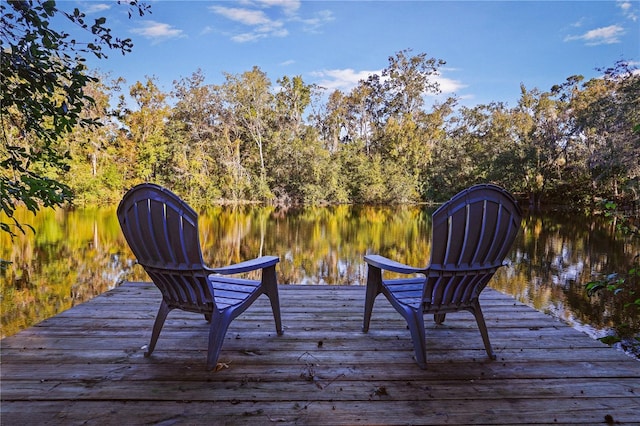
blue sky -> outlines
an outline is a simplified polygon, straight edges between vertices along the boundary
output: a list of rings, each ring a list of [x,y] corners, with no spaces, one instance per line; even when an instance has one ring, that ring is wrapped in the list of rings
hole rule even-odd
[[[364,1],[302,1],[280,0],[201,1],[158,1],[150,1],[152,14],[127,19],[127,7],[116,5],[115,1],[60,2],[60,8],[78,7],[92,17],[105,16],[115,36],[133,38],[134,50],[125,56],[112,51],[106,60],[90,60],[89,65],[115,77],[125,77],[128,86],[154,75],[162,90],[170,92],[174,80],[189,76],[199,68],[203,71],[208,83],[219,84],[224,81],[224,73],[239,74],[258,66],[274,84],[282,76],[302,76],[303,81],[346,92],[371,73],[378,73],[387,66],[389,57],[404,49],[446,61],[438,78],[444,96],[456,95],[466,107],[499,100],[515,107],[520,94],[520,84],[545,91],[576,73],[589,79],[599,75],[595,68],[609,67],[622,58],[640,66],[640,1]]]

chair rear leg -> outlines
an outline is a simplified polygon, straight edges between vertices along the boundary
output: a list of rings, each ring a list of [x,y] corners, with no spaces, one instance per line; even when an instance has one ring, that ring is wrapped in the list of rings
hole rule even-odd
[[[152,353],[155,347],[158,338],[162,329],[164,323],[168,314],[171,310],[165,301],[163,300],[158,311],[154,324],[151,339],[146,352],[144,354],[145,357],[149,357]]]
[[[380,294],[382,285],[382,276],[381,269],[370,265],[368,267],[367,282],[364,312],[364,317],[362,331],[366,333],[368,332],[373,306],[377,295]]]
[[[276,330],[278,335],[283,335],[283,330],[281,318],[281,313],[279,300],[279,296],[275,266],[275,265],[262,270],[262,284],[264,293],[266,294],[270,301],[271,306],[275,322]]]
[[[480,331],[486,351],[490,359],[495,360],[496,356],[492,348],[489,337],[488,332],[482,311],[479,302],[476,302],[472,312],[474,315]]]

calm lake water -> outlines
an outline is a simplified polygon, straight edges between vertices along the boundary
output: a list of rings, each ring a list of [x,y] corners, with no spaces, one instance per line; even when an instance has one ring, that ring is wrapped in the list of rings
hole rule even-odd
[[[398,261],[417,266],[425,265],[429,257],[432,208],[421,206],[382,207],[362,206],[334,206],[282,210],[271,207],[214,207],[200,213],[200,234],[204,258],[210,266],[220,266],[267,254],[278,255],[281,261],[277,267],[279,283],[295,285],[365,285],[366,267],[362,258],[365,253],[379,253]],[[133,257],[122,235],[113,208],[61,210],[43,210],[35,216],[25,210],[18,211],[16,217],[37,229],[11,240],[8,235],[0,234],[0,258],[12,262],[7,270],[0,272],[2,282],[1,315],[2,337],[10,335],[115,287],[124,280],[149,280],[140,266],[134,266]],[[586,283],[607,273],[628,271],[635,255],[640,253],[640,243],[618,233],[614,225],[601,218],[571,213],[543,213],[525,212],[522,229],[509,256],[510,266],[501,269],[489,285],[539,310],[556,316],[594,337],[601,337],[610,333],[612,327],[625,321],[637,324],[638,318],[625,318],[624,302],[615,298],[588,297],[584,289]]]

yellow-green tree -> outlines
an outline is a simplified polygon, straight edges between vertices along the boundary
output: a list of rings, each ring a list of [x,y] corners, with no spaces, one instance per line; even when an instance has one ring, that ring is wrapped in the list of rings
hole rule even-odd
[[[274,96],[270,91],[271,83],[266,74],[255,65],[252,70],[238,75],[226,74],[223,88],[225,96],[225,101],[240,127],[244,133],[243,140],[250,144],[255,149],[240,149],[244,156],[243,161],[252,164],[257,173],[254,189],[258,199],[266,201],[273,198],[267,179],[265,153],[266,147],[271,141],[274,105]]]
[[[127,184],[132,185],[142,182],[153,181],[162,183],[165,176],[163,172],[168,161],[167,140],[165,133],[165,120],[169,117],[170,109],[166,102],[167,94],[161,91],[155,83],[155,78],[147,77],[146,83],[136,82],[130,89],[130,95],[137,107],[136,111],[125,108],[122,120],[128,131],[128,137],[133,142],[135,159],[133,165],[135,179]]]

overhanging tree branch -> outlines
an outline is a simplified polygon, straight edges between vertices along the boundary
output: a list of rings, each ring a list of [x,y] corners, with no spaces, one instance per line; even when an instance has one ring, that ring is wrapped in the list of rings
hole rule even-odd
[[[119,51],[123,54],[130,52],[133,46],[131,39],[121,39],[113,36],[105,18],[98,18],[92,23],[87,22],[86,15],[76,8],[71,12],[59,10],[55,1],[32,0],[26,1],[9,0],[0,4],[0,120],[2,127],[0,134],[0,207],[10,222],[0,221],[0,230],[14,235],[14,228],[24,233],[24,228],[13,215],[17,204],[22,203],[34,213],[41,207],[59,206],[73,199],[70,188],[55,179],[56,173],[67,171],[68,153],[57,145],[59,140],[76,126],[87,127],[100,125],[96,120],[81,118],[81,110],[94,100],[83,89],[96,78],[87,75],[84,55],[92,54],[101,59],[107,57],[103,48]],[[87,32],[87,39],[82,42],[71,37],[68,33],[51,28],[49,24],[55,16],[63,16]],[[149,11],[149,5],[137,1],[121,2],[129,6],[129,18],[135,10],[141,17]]]

